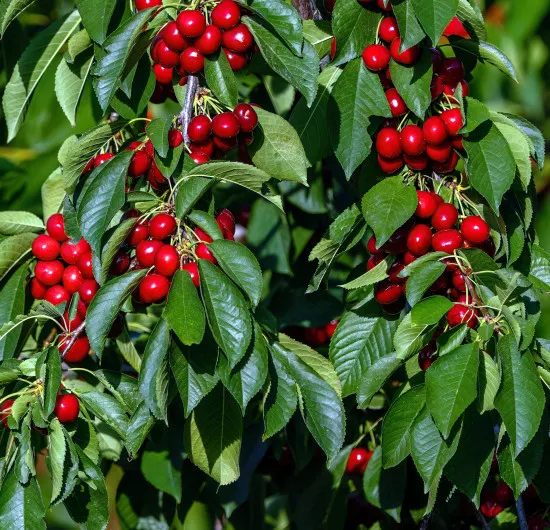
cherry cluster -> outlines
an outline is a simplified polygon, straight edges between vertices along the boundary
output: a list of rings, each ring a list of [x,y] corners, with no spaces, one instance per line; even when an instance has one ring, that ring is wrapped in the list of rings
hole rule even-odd
[[[444,202],[440,195],[432,191],[417,191],[418,205],[413,219],[397,230],[381,248],[377,248],[374,235],[368,240],[367,249],[372,255],[367,264],[367,270],[371,270],[389,255],[396,256],[388,271],[388,278],[376,285],[374,293],[375,298],[389,314],[396,314],[404,308],[407,279],[399,275],[406,267],[430,251],[443,252],[452,256],[459,248],[478,248],[493,256],[495,251],[488,224],[480,217],[475,215],[467,216],[462,219],[458,228],[459,214],[454,204]],[[455,258],[449,258],[444,261],[446,265],[446,270],[429,289],[430,294],[440,294],[448,297],[455,303],[447,315],[448,326],[453,327],[465,323],[471,328],[477,327],[479,312],[473,303],[472,296],[468,288],[468,280],[464,270],[459,265]],[[433,363],[436,352],[435,337],[430,344],[420,352],[419,361],[422,369],[426,369]]]
[[[171,212],[163,212],[156,214],[149,220],[139,218],[139,213],[133,209],[126,217],[137,217],[138,221],[128,236],[124,247],[120,249],[113,261],[110,272],[113,276],[123,274],[130,269],[150,269],[148,275],[141,281],[138,289],[134,294],[134,299],[137,303],[146,305],[163,302],[169,291],[172,277],[178,269],[188,272],[194,284],[198,289],[200,281],[197,259],[203,259],[217,265],[217,261],[208,246],[213,240],[208,234],[198,227],[191,229],[181,226]],[[235,220],[230,210],[224,209],[215,218],[225,240],[234,240]]]
[[[198,74],[204,70],[205,57],[214,54],[221,48],[225,54],[232,70],[239,71],[247,65],[254,48],[254,39],[251,32],[241,21],[241,7],[232,0],[222,0],[210,13],[211,24],[207,24],[207,20],[203,12],[195,9],[180,12],[175,20],[163,27],[151,44],[150,53],[153,63],[153,70],[158,83],[152,101],[158,103],[170,95],[174,73],[178,75],[180,85],[184,85],[188,74]]]
[[[253,131],[258,123],[258,116],[252,105],[240,102],[232,112],[224,112],[216,115],[211,119],[207,114],[200,114],[193,117],[188,126],[187,132],[191,143],[189,147],[193,161],[198,164],[208,162],[212,158],[221,158],[228,152],[238,147],[240,160],[245,161],[249,160],[247,148],[253,141]]]

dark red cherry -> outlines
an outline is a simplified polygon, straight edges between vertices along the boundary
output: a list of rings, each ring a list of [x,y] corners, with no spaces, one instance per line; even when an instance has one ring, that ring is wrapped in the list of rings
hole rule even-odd
[[[30,290],[32,298],[38,300],[42,300],[45,295],[48,287],[43,284],[36,278],[32,278],[30,284]]]
[[[167,24],[162,33],[162,38],[165,42],[168,47],[174,51],[180,53],[191,44],[178,30],[177,25],[175,21],[172,21]],[[159,61],[153,57],[155,60]]]
[[[469,328],[475,328],[478,323],[477,319],[478,313],[477,309],[468,307],[464,305],[460,304],[455,304],[449,311],[447,314],[447,320],[450,327],[455,327],[461,324],[466,323]]]
[[[114,276],[118,276],[124,274],[128,269],[130,265],[130,258],[126,252],[121,249],[116,254],[110,266],[109,273]]]
[[[431,222],[432,226],[437,230],[443,230],[450,229],[454,227],[458,219],[458,212],[455,206],[449,203],[441,203],[437,208],[432,217]]]
[[[154,64],[153,67],[153,71],[157,81],[161,84],[165,85],[172,82],[173,72],[173,68],[169,68],[165,67],[160,64]]]
[[[217,264],[217,261],[212,253],[208,247],[207,244],[203,243],[199,243],[196,248],[196,254],[199,259],[203,259],[209,261],[214,264]]]
[[[90,351],[90,345],[89,341],[87,337],[79,337],[67,352],[68,339],[65,339],[60,343],[59,348],[60,352],[64,355],[64,361],[72,363],[76,363],[80,362],[86,358]]]
[[[181,131],[177,129],[171,129],[168,133],[168,141],[169,147],[173,149],[179,147],[183,142],[183,135]]]
[[[223,50],[228,60],[230,66],[233,71],[239,71],[245,67],[248,63],[248,59],[246,55],[240,53],[234,52],[224,47],[223,46]]]
[[[400,254],[406,251],[406,243],[408,234],[408,230],[406,226],[400,228],[393,233],[388,240],[383,246],[384,251],[390,254],[395,255]]]
[[[458,230],[450,229],[446,230],[442,230],[435,233],[432,239],[432,246],[435,251],[445,252],[450,254],[462,247],[464,241],[462,236]]]
[[[54,411],[54,415],[56,416],[60,423],[64,424],[73,422],[77,419],[80,409],[78,399],[72,394],[66,394],[64,395],[58,395],[56,401]],[[136,8],[138,3],[136,2]]]
[[[139,263],[144,267],[153,267],[155,258],[157,252],[163,245],[162,241],[154,240],[146,240],[141,242],[137,245],[136,252],[136,257]]]
[[[240,130],[240,123],[237,117],[233,113],[229,112],[225,112],[217,115],[213,118],[212,123],[212,130],[215,135],[221,138],[232,138],[237,136]]]
[[[398,301],[401,297],[403,293],[400,285],[391,283],[387,280],[385,280],[380,283],[376,285],[374,293],[375,298],[380,304],[385,305],[391,304]]]
[[[169,48],[165,41],[161,39],[155,45],[154,53],[155,57],[159,64],[166,68],[172,68],[178,65],[180,57],[178,53]]]
[[[128,171],[129,176],[136,178],[146,174],[149,170],[151,165],[151,160],[147,154],[143,150],[139,150],[134,153],[129,166]]]
[[[383,248],[378,249],[376,245],[376,240],[375,236],[371,236],[368,241],[367,244],[367,249],[370,254],[378,256],[383,256],[387,253],[386,252]]]
[[[465,75],[465,71],[463,63],[456,56],[451,58],[444,58],[442,61],[438,71],[440,77],[446,85],[456,87],[459,82],[464,79]]]
[[[418,358],[418,362],[421,370],[426,371],[435,361],[434,357],[436,350],[436,348],[432,346],[425,346],[419,353]]]
[[[432,231],[427,225],[419,224],[412,228],[407,237],[407,249],[416,256],[422,256],[430,251],[432,244]]]
[[[60,283],[64,272],[64,266],[60,261],[56,260],[50,261],[37,261],[34,272],[38,281],[45,286],[52,286]]]
[[[59,256],[60,250],[60,244],[57,240],[50,236],[45,234],[37,235],[32,244],[32,252],[34,256],[41,260],[45,261],[49,261],[54,260]]]
[[[382,171],[387,174],[394,174],[398,172],[402,168],[404,164],[404,158],[400,157],[393,159],[388,159],[378,154],[378,163]]]
[[[445,124],[448,132],[452,136],[456,136],[462,128],[464,124],[463,123],[461,112],[459,108],[453,108],[445,111],[441,113],[441,117]]]
[[[421,171],[425,169],[428,165],[430,161],[426,153],[422,153],[422,154],[415,156],[404,154],[404,162],[411,170],[416,171]]]
[[[64,270],[62,279],[64,288],[71,294],[76,293],[79,289],[83,281],[83,277],[81,272],[79,268],[74,265],[70,265]]]
[[[446,140],[448,136],[448,132],[445,123],[441,117],[437,116],[432,116],[426,120],[423,126],[423,132],[425,139],[427,143],[434,146],[442,144]]]
[[[451,142],[448,137],[443,143],[436,145],[428,144],[426,148],[426,153],[428,157],[432,160],[437,162],[442,163],[448,160],[452,153],[452,146]]]
[[[457,268],[453,273],[452,278],[452,283],[453,285],[459,292],[464,293],[466,292],[466,285],[464,276],[462,272]]]
[[[433,161],[432,166],[433,171],[440,174],[446,174],[454,171],[458,163],[459,159],[459,155],[453,150],[448,160],[444,162],[439,162]]]
[[[136,0],[135,2],[136,10],[139,11],[149,8],[160,6],[162,5],[162,0]]]
[[[204,56],[197,48],[193,47],[189,47],[184,50],[180,56],[179,63],[179,67],[178,74],[183,75],[186,73],[192,74],[197,73],[203,70],[204,66]]]
[[[224,227],[232,233],[234,233],[236,224],[235,219],[231,211],[227,209],[223,209],[216,217],[216,221],[220,227],[220,228]]]
[[[211,131],[211,121],[209,117],[205,115],[196,115],[190,122],[187,131],[188,136],[192,142],[202,142],[206,141],[210,137]]]

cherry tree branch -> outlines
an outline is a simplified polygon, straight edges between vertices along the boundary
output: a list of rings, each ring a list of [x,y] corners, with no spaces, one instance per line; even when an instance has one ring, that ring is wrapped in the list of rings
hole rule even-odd
[[[320,11],[317,7],[315,0],[293,0],[292,3],[295,8],[298,12],[300,16],[303,20],[322,20],[322,15]]]
[[[187,89],[185,97],[184,105],[180,114],[180,119],[185,145],[189,147],[190,141],[187,133],[188,125],[191,120],[193,111],[193,105],[198,88],[198,77],[195,75],[188,75],[187,80]]]
[[[66,359],[65,358],[65,357],[81,334],[84,332],[86,325],[86,321],[84,321],[73,331],[69,334],[70,339],[69,337],[64,353],[62,355],[62,360]]]
[[[520,530],[528,530],[528,524],[526,516],[525,509],[522,497],[520,495],[516,502],[516,506],[518,518],[519,522]]]

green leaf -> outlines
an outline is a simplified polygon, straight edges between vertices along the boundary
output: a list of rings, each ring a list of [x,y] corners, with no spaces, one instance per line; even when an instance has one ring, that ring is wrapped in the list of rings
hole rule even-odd
[[[407,286],[406,297],[410,305],[414,307],[417,303],[421,301],[427,291],[445,271],[446,265],[439,261],[432,261],[427,263],[426,263],[420,268],[415,269],[413,273],[411,273],[407,281]],[[419,321],[415,321],[413,316],[413,323],[422,323]]]
[[[313,46],[308,42],[304,40],[302,51],[302,58],[297,57],[274,35],[256,19],[246,16],[241,20],[250,30],[264,58],[273,71],[299,90],[306,98],[309,106],[313,103],[317,90],[317,78],[319,71],[319,58]]]
[[[186,180],[180,185],[178,185],[176,198],[175,200],[176,216],[181,219],[186,216],[189,212],[201,198],[213,185],[214,181],[210,179],[196,176]]]
[[[63,474],[66,451],[66,447],[65,436],[63,432],[63,427],[57,418],[53,418],[48,427],[48,445],[49,461],[52,478],[52,486],[51,503],[54,504],[62,492],[64,478]]]
[[[175,499],[178,504],[181,502],[182,490],[181,462],[178,462],[174,455],[167,450],[144,450],[141,456],[141,471],[145,479],[157,489],[170,495]]]
[[[331,103],[329,107],[330,127],[331,140],[337,157],[344,170],[345,175],[349,179],[353,172],[365,159],[369,155],[372,145],[371,135],[369,131],[370,120],[371,116],[391,116],[390,108],[378,75],[371,72],[365,67],[361,59],[357,59],[348,63],[336,82],[331,94]]]
[[[152,332],[146,345],[141,368],[139,375],[139,390],[150,410],[156,418],[166,420],[167,416],[168,389],[169,377],[168,354],[170,343],[170,330],[167,322],[161,317]]]
[[[19,234],[0,240],[0,280],[2,280],[11,269],[19,263],[25,256],[31,252],[31,246],[36,236],[35,234],[27,233]]]
[[[73,127],[76,125],[76,112],[87,80],[91,69],[93,57],[86,54],[78,57],[73,64],[69,64],[63,59],[59,64],[56,72],[55,85],[55,91],[57,99],[67,118]]]
[[[26,263],[13,273],[0,290],[0,330],[4,325],[14,321],[18,315],[23,315],[25,311],[25,283],[28,272],[28,268]],[[17,346],[21,335],[21,326],[15,329],[10,333],[0,340],[0,360],[4,360],[13,358],[17,350]]]
[[[544,167],[545,154],[545,148],[546,146],[544,136],[538,128],[522,117],[506,113],[505,112],[504,116],[511,121],[527,136],[531,143],[532,147],[532,155],[539,166],[540,170]]]
[[[109,23],[116,5],[109,0],[77,0],[77,7],[82,18],[82,22],[90,37],[99,44],[102,44],[107,34]]]
[[[250,343],[252,332],[251,316],[244,298],[240,292],[231,282],[216,266],[205,260],[199,260],[199,271],[201,282],[201,292],[207,315],[209,326],[217,343],[226,355],[232,368],[242,359]]]
[[[82,401],[85,407],[110,427],[124,440],[128,431],[129,420],[124,408],[116,399],[109,394],[92,391],[78,394],[79,400]]]
[[[530,155],[530,148],[528,140],[524,133],[515,126],[497,122],[495,124],[507,141],[516,163],[521,184],[526,191],[528,187],[532,176],[532,171]]]
[[[404,461],[411,452],[412,434],[412,428],[425,403],[425,385],[419,385],[402,394],[393,402],[384,419],[382,426],[382,451],[383,465],[386,469],[394,467]]]
[[[515,176],[516,164],[512,153],[505,138],[494,124],[487,122],[468,135],[464,140],[464,147],[468,156],[467,165],[467,172],[471,184],[489,203],[495,212],[498,212],[504,194],[511,186]]]
[[[457,13],[457,17],[462,21],[466,29],[470,35],[475,36],[479,40],[485,40],[487,37],[487,32],[483,15],[476,3],[472,3],[468,0],[459,0]]]
[[[46,525],[44,520],[45,514],[45,509],[43,504],[41,492],[36,479],[32,478],[26,486],[20,484],[15,474],[11,472],[7,474],[0,489],[0,527],[12,530],[46,530]]]
[[[389,514],[395,521],[399,523],[401,519],[400,514],[405,495],[405,491],[407,483],[407,468],[404,462],[397,466],[390,469],[384,469],[382,466],[382,450],[379,445],[375,450],[369,462],[363,477],[363,488],[367,501],[374,506]]]
[[[54,59],[57,54],[63,47],[70,36],[76,29],[80,23],[79,13],[75,10],[69,15],[55,22],[39,33],[30,43],[19,60],[5,89],[3,100],[3,107],[8,130],[8,142],[13,140],[23,123],[30,100],[41,78]]]
[[[59,389],[61,385],[62,375],[61,359],[59,351],[57,347],[50,347],[46,352],[46,356],[39,375],[44,384],[42,399],[44,415],[46,418],[50,416],[54,410]]]
[[[464,97],[463,99],[465,122],[460,134],[465,134],[475,130],[481,125],[491,118],[489,110],[485,104],[471,97]]]
[[[389,265],[387,260],[383,260],[370,270],[357,278],[347,283],[339,286],[342,288],[348,290],[352,290],[373,285],[380,282],[388,277],[387,271]]]
[[[42,206],[43,214],[43,219],[46,220],[52,215],[60,210],[62,204],[65,196],[65,191],[63,185],[63,178],[61,168],[56,168],[43,183],[41,189]]]
[[[497,350],[502,369],[502,384],[495,400],[495,407],[501,415],[513,446],[514,455],[519,455],[536,434],[540,423],[545,406],[545,395],[531,353],[527,351],[521,355],[512,335],[507,335],[498,341]]]
[[[259,120],[259,127],[254,132],[254,140],[248,150],[255,166],[279,180],[294,181],[307,185],[307,170],[308,162],[303,147],[296,131],[286,120],[279,116],[261,109],[256,109]]]
[[[148,436],[152,428],[156,421],[154,417],[150,412],[146,403],[142,401],[132,416],[129,423],[126,444],[127,449],[132,458],[136,455]]]
[[[220,102],[233,109],[238,103],[238,87],[236,78],[234,73],[230,66],[225,54],[220,50],[216,53],[205,57],[204,71],[206,80],[208,86],[218,98]]]
[[[166,118],[160,118],[154,119],[147,124],[146,129],[146,133],[153,145],[156,152],[162,157],[166,157],[169,151],[168,134],[169,131],[172,127],[172,117],[168,117]]]
[[[393,0],[392,3],[393,12],[397,20],[400,33],[402,40],[402,48],[407,49],[417,44],[424,39],[425,35],[423,30],[416,16],[413,3],[411,0]]]
[[[450,300],[442,296],[431,296],[418,303],[412,310],[412,324],[429,325],[437,324],[441,319],[454,305]],[[408,281],[407,283],[407,290],[408,288]]]
[[[105,340],[125,300],[137,286],[146,274],[147,270],[140,270],[130,272],[122,276],[117,277],[111,280],[99,289],[89,306],[86,319],[87,332],[92,348],[100,357],[103,351]]]
[[[312,44],[320,57],[324,57],[329,53],[331,46],[331,42],[333,37],[332,33],[331,22],[327,20],[302,20],[304,38]]]
[[[478,392],[479,406],[481,413],[492,410],[495,408],[494,402],[501,383],[501,377],[497,365],[490,355],[482,352],[479,365],[478,384]]]
[[[550,290],[550,254],[538,245],[533,243],[531,250],[531,264],[529,280],[533,282],[538,287],[544,290]]]
[[[199,344],[202,340],[204,335],[206,323],[204,311],[196,289],[189,274],[184,271],[177,271],[173,277],[166,307],[164,311],[164,317],[167,321],[170,327],[184,345]]]
[[[194,464],[222,485],[227,485],[237,480],[240,474],[239,459],[243,422],[239,406],[232,396],[222,385],[218,384],[216,388],[206,396],[185,423],[184,430],[184,441],[186,450]]]
[[[468,407],[477,397],[477,377],[479,361],[479,347],[475,344],[469,344],[460,347],[437,360],[426,373],[426,403],[436,425],[446,440],[454,425]]]
[[[104,245],[101,254],[101,266],[100,271],[94,271],[96,279],[100,285],[104,284],[108,276],[114,257],[121,248],[128,235],[137,222],[137,218],[130,218],[119,223],[112,231],[108,240]],[[105,234],[104,239],[107,234]]]
[[[3,38],[7,28],[16,18],[34,2],[34,0],[2,0],[0,3],[0,38]]]
[[[92,46],[92,41],[88,33],[85,29],[81,29],[83,30],[78,31],[72,35],[68,42],[68,47],[66,59],[70,63],[74,62],[76,57]]]
[[[357,393],[357,402],[359,408],[367,408],[375,394],[379,391],[390,376],[400,367],[402,360],[397,358],[394,352],[390,354],[380,358],[373,363],[359,382]]]
[[[456,14],[458,6],[458,0],[413,0],[412,3],[418,20],[434,46],[438,46],[437,45],[441,36],[451,20]]]
[[[355,0],[338,0],[335,6],[332,16],[332,22],[334,34],[337,44],[337,53],[332,64],[336,66],[346,63],[353,59],[359,57],[366,46],[374,41],[377,33],[378,25],[380,21],[380,14],[368,9]]]
[[[423,48],[421,58],[412,66],[408,66],[402,65],[393,60],[390,62],[390,73],[395,87],[406,103],[408,108],[414,112],[419,118],[423,119],[428,108],[432,102],[430,89],[433,73],[431,57],[430,53],[428,49]]]
[[[44,225],[40,218],[30,212],[18,211],[5,211],[0,213],[0,234],[7,235],[13,235],[32,232],[39,232],[44,230]]]
[[[212,239],[217,240],[223,240],[223,236],[222,232],[213,215],[203,211],[199,210],[194,210],[188,214],[188,219],[205,231]]]
[[[397,356],[402,359],[406,359],[411,355],[419,351],[426,342],[426,333],[430,326],[422,324],[416,324],[412,323],[412,313],[408,313],[400,323],[396,332],[395,333],[393,341]]]
[[[122,81],[123,75],[137,40],[145,26],[155,12],[155,9],[146,9],[137,13],[120,26],[104,41],[103,46],[106,55],[99,59],[93,71],[94,75],[98,77],[95,87],[95,93],[102,109],[106,111]],[[139,56],[132,58],[137,61]]]
[[[368,224],[374,231],[378,247],[386,243],[393,233],[412,217],[417,206],[418,202],[416,191],[402,182],[401,177],[391,177],[385,179],[370,189],[362,199],[362,212]]]
[[[360,381],[367,376],[369,369],[379,360],[392,353],[392,338],[397,326],[397,321],[391,320],[381,316],[364,316],[349,311],[343,318],[338,326],[330,344],[329,355],[342,385],[342,392],[344,397],[348,396],[357,392]]]
[[[254,254],[247,248],[243,245],[231,241],[223,240],[217,240],[208,245],[221,268],[247,295],[254,307],[257,306],[260,300],[263,288],[263,279],[261,269]]]

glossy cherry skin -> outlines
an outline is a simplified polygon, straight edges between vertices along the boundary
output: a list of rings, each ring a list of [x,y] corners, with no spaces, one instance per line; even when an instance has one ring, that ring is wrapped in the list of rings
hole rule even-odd
[[[458,219],[458,212],[455,206],[449,203],[441,203],[437,208],[432,217],[431,222],[432,226],[437,230],[443,230],[450,229],[454,227]]]
[[[211,15],[212,23],[219,28],[223,30],[228,30],[236,26],[240,23],[241,14],[239,6],[231,0],[224,0],[213,9]]]
[[[459,292],[464,293],[466,292],[466,285],[464,276],[462,272],[458,269],[453,272],[452,279],[452,283],[453,285]]]
[[[427,225],[419,224],[412,228],[407,237],[407,249],[413,254],[420,257],[430,251],[432,243],[432,231]]]
[[[163,67],[168,68],[173,68],[179,64],[179,53],[169,48],[165,41],[162,39],[155,44],[154,53],[155,58]]]
[[[126,240],[130,246],[136,247],[138,244],[149,237],[149,233],[148,224],[142,223],[137,223],[130,232]]]
[[[238,24],[237,26],[224,32],[222,36],[222,42],[224,47],[232,51],[239,53],[243,53],[250,49],[254,42],[253,36],[248,28],[243,24]]]
[[[203,114],[202,115],[198,115],[192,118],[187,129],[187,133],[189,137],[192,142],[202,142],[207,141],[211,134],[211,121],[209,117]]]
[[[149,235],[154,239],[159,240],[163,240],[172,235],[175,231],[177,226],[176,219],[171,215],[164,213],[159,213],[153,217],[150,221],[149,226]]]
[[[403,99],[395,88],[391,88],[385,92],[391,111],[393,117],[400,117],[407,113],[409,109],[406,105]]]
[[[130,265],[130,258],[126,252],[121,249],[116,254],[111,264],[109,269],[109,273],[114,276],[118,276],[124,274],[128,269]]]
[[[55,213],[49,217],[46,223],[46,229],[48,233],[51,237],[59,242],[63,242],[68,238],[65,232],[63,215],[59,213]]]
[[[430,90],[432,101],[434,101],[442,94],[443,94],[445,86],[440,78],[436,76],[432,77],[432,81],[430,86]]]
[[[54,410],[54,414],[61,423],[64,424],[74,422],[78,417],[80,408],[78,400],[73,394],[67,394],[63,395],[58,395],[56,401]]]
[[[204,66],[204,56],[197,48],[193,47],[189,47],[184,50],[180,56],[180,60],[179,62],[180,66],[179,73],[181,74],[188,73],[190,74],[197,73],[203,70]]]
[[[437,116],[432,116],[425,121],[423,127],[423,132],[426,142],[431,145],[438,145],[442,143],[447,139],[448,135],[448,131],[446,127],[445,123],[441,117]]]
[[[464,138],[460,135],[456,136],[452,136],[451,141],[453,148],[462,151],[464,150],[463,139]]]
[[[378,154],[378,163],[380,167],[383,172],[389,175],[397,173],[404,165],[404,161],[403,157],[399,157],[394,159],[388,159]]]
[[[346,465],[346,472],[350,474],[363,475],[372,456],[373,452],[367,450],[363,448],[353,448],[349,456]]]
[[[162,38],[168,47],[174,51],[180,53],[187,47],[191,44],[178,30],[177,25],[175,21],[170,21],[165,27],[162,32]]]
[[[136,178],[146,174],[149,170],[151,165],[151,160],[148,155],[143,151],[139,150],[134,153],[129,166],[128,171],[129,176]]]
[[[386,42],[390,43],[396,38],[400,36],[397,21],[394,17],[390,16],[383,19],[379,27],[379,37]]]
[[[11,413],[11,409],[15,401],[14,399],[7,399],[7,400],[3,402],[0,406],[0,422],[3,426],[5,429],[9,429],[7,419],[10,415]]]
[[[200,285],[200,280],[197,262],[192,262],[181,265],[181,270],[188,272],[194,285],[198,288]]]
[[[452,136],[456,136],[463,127],[463,121],[460,109],[456,108],[454,109],[447,110],[441,113],[441,117],[445,124],[449,134]]]
[[[171,277],[176,271],[178,269],[180,260],[179,255],[175,247],[171,245],[163,245],[157,252],[154,258],[154,264],[157,272],[167,277]]]
[[[392,11],[393,7],[392,9],[391,2],[387,0],[386,5],[384,4],[384,0],[376,0],[377,6],[384,11]],[[368,3],[372,0],[362,0],[363,3]]]
[[[64,288],[71,294],[76,293],[79,289],[83,281],[82,273],[78,267],[74,265],[70,265],[64,270],[62,278]]]
[[[442,61],[438,71],[440,77],[446,85],[456,87],[459,82],[465,78],[465,72],[463,64],[457,57],[453,57],[451,58],[444,58]]]
[[[434,355],[436,351],[436,348],[432,346],[426,346],[419,352],[418,359],[419,367],[424,371],[428,370],[431,365],[435,362]]]
[[[92,254],[90,252],[86,252],[80,256],[77,262],[77,266],[81,273],[84,279],[94,279]]]
[[[228,60],[230,66],[233,71],[239,71],[245,67],[248,63],[248,59],[246,55],[240,53],[234,52],[224,47],[223,50]]]
[[[37,236],[34,240],[32,244],[32,252],[34,256],[41,260],[45,261],[49,261],[54,260],[59,256],[60,250],[60,243],[52,237],[46,234],[42,234]]]
[[[244,133],[249,133],[253,131],[256,127],[258,123],[258,116],[256,112],[252,106],[248,104],[244,103],[240,103],[234,108],[233,113],[237,118],[239,122],[240,126],[240,131]]]
[[[383,261],[384,261],[384,256],[380,255],[374,255],[369,258],[366,268],[368,272],[369,271],[371,270]]]
[[[221,138],[232,138],[237,136],[240,131],[240,123],[238,119],[234,114],[229,112],[225,112],[217,115],[213,118],[212,123],[212,130],[215,135]]]
[[[404,263],[398,259],[391,266],[388,271],[388,280],[393,284],[402,284],[406,282],[406,278],[402,278],[398,275],[404,270],[405,266]]]
[[[379,155],[388,159],[394,159],[400,157],[402,153],[401,139],[398,130],[387,127],[380,130],[376,139],[376,149]]]
[[[194,46],[204,55],[210,55],[214,53],[220,49],[222,41],[222,33],[218,27],[214,25],[208,25],[205,30],[202,36],[194,41]]]
[[[163,245],[162,241],[154,240],[144,240],[137,245],[136,252],[136,257],[140,265],[144,267],[150,267],[154,265],[154,260],[156,255],[158,251]]]
[[[235,225],[236,227],[235,219],[232,213],[227,209],[223,209],[216,217],[216,221],[220,227],[220,228],[224,227],[233,234],[235,231]]]
[[[153,70],[156,80],[161,84],[165,85],[171,83],[173,75],[173,68],[167,68],[159,64],[153,65]]]
[[[183,142],[183,135],[181,131],[177,129],[171,129],[168,133],[168,141],[169,147],[173,149],[174,148],[179,147]]]
[[[461,304],[455,304],[449,311],[447,314],[447,320],[450,327],[455,327],[461,324],[466,323],[468,327],[474,329],[477,325],[477,310],[473,308],[470,308]]]
[[[143,303],[156,303],[164,300],[168,293],[170,285],[169,281],[165,276],[158,274],[149,274],[140,282],[139,289],[139,294],[140,298]]]
[[[430,161],[428,157],[424,152],[422,154],[415,156],[404,154],[403,158],[406,165],[412,170],[417,171],[421,171],[425,169],[428,165]]]
[[[190,156],[194,163],[198,165],[206,163],[210,161],[210,157],[205,154],[206,153],[198,152],[192,152]]]
[[[490,229],[488,224],[479,216],[469,216],[464,219],[460,228],[461,232],[465,239],[472,243],[479,244],[483,243],[490,237]]]
[[[426,148],[426,142],[421,128],[416,125],[406,125],[401,132],[401,146],[405,154],[413,156],[417,156],[423,153]]]
[[[391,304],[399,300],[403,293],[401,286],[397,284],[393,284],[388,281],[389,280],[385,280],[376,285],[374,293],[375,298],[380,304],[385,305]]]
[[[75,243],[69,240],[64,242],[61,246],[60,253],[62,259],[66,262],[70,264],[77,264],[80,257],[84,254],[90,252],[90,247],[88,243],[83,239],[82,239]]]
[[[70,302],[70,295],[65,288],[60,285],[55,285],[48,288],[44,296],[44,300],[54,305],[57,305],[63,302]]]
[[[368,46],[363,50],[362,57],[364,64],[370,71],[379,72],[387,68],[391,58],[389,50],[385,46],[378,44],[373,44]]]
[[[426,153],[429,158],[433,161],[437,162],[442,163],[448,160],[452,153],[452,145],[448,137],[444,142],[438,145],[434,145],[428,144],[426,148]]]
[[[470,37],[464,26],[460,20],[455,15],[446,28],[443,33],[444,36],[450,36],[455,35],[464,38],[468,39]]]
[[[86,279],[88,280],[84,280],[80,286],[79,291],[80,298],[84,303],[88,304],[92,301],[96,294],[99,289],[99,284],[94,280]]]
[[[192,38],[200,37],[204,32],[206,28],[206,20],[203,14],[197,10],[185,10],[178,15],[176,21],[177,28],[180,34],[185,37]]]
[[[406,242],[408,234],[408,230],[406,226],[404,226],[394,232],[383,246],[384,251],[390,254],[395,255],[400,254],[406,251]]]
[[[418,204],[415,213],[417,217],[426,219],[432,217],[438,207],[437,201],[431,192],[423,191],[417,191]]]
[[[207,244],[203,243],[199,243],[196,248],[196,254],[199,259],[203,259],[209,261],[214,264],[218,264],[216,259],[208,247]]]
[[[444,252],[451,254],[456,250],[462,247],[464,241],[462,236],[458,230],[450,229],[446,230],[442,230],[435,233],[432,239],[432,246],[435,251],[439,251]]]
[[[86,358],[90,351],[90,345],[89,341],[87,337],[79,337],[68,351],[67,350],[68,339],[60,343],[59,349],[62,354],[64,354],[64,360],[73,363],[80,362]]]
[[[36,278],[32,278],[30,284],[30,292],[32,297],[37,300],[42,300],[46,294],[48,287],[43,284]]]
[[[387,253],[386,252],[383,248],[377,248],[376,244],[376,240],[375,236],[371,236],[368,241],[367,244],[367,249],[370,254],[378,256],[383,256]]]
[[[404,51],[400,54],[401,41],[401,37],[396,37],[392,42],[390,48],[391,57],[397,62],[404,65],[411,65],[415,64],[418,60],[420,56],[421,51],[419,46],[413,46]]]
[[[433,161],[432,164],[432,169],[437,173],[442,174],[446,174],[454,171],[458,163],[459,159],[459,155],[453,150],[450,155],[449,159],[443,162],[439,162]]]
[[[192,154],[197,153],[202,153],[208,157],[209,159],[213,156],[214,152],[214,144],[212,139],[208,139],[207,141],[198,143],[191,143],[189,147]]]
[[[50,261],[37,261],[34,272],[37,279],[43,286],[52,286],[61,282],[64,271],[64,266],[60,261],[56,260]]]

